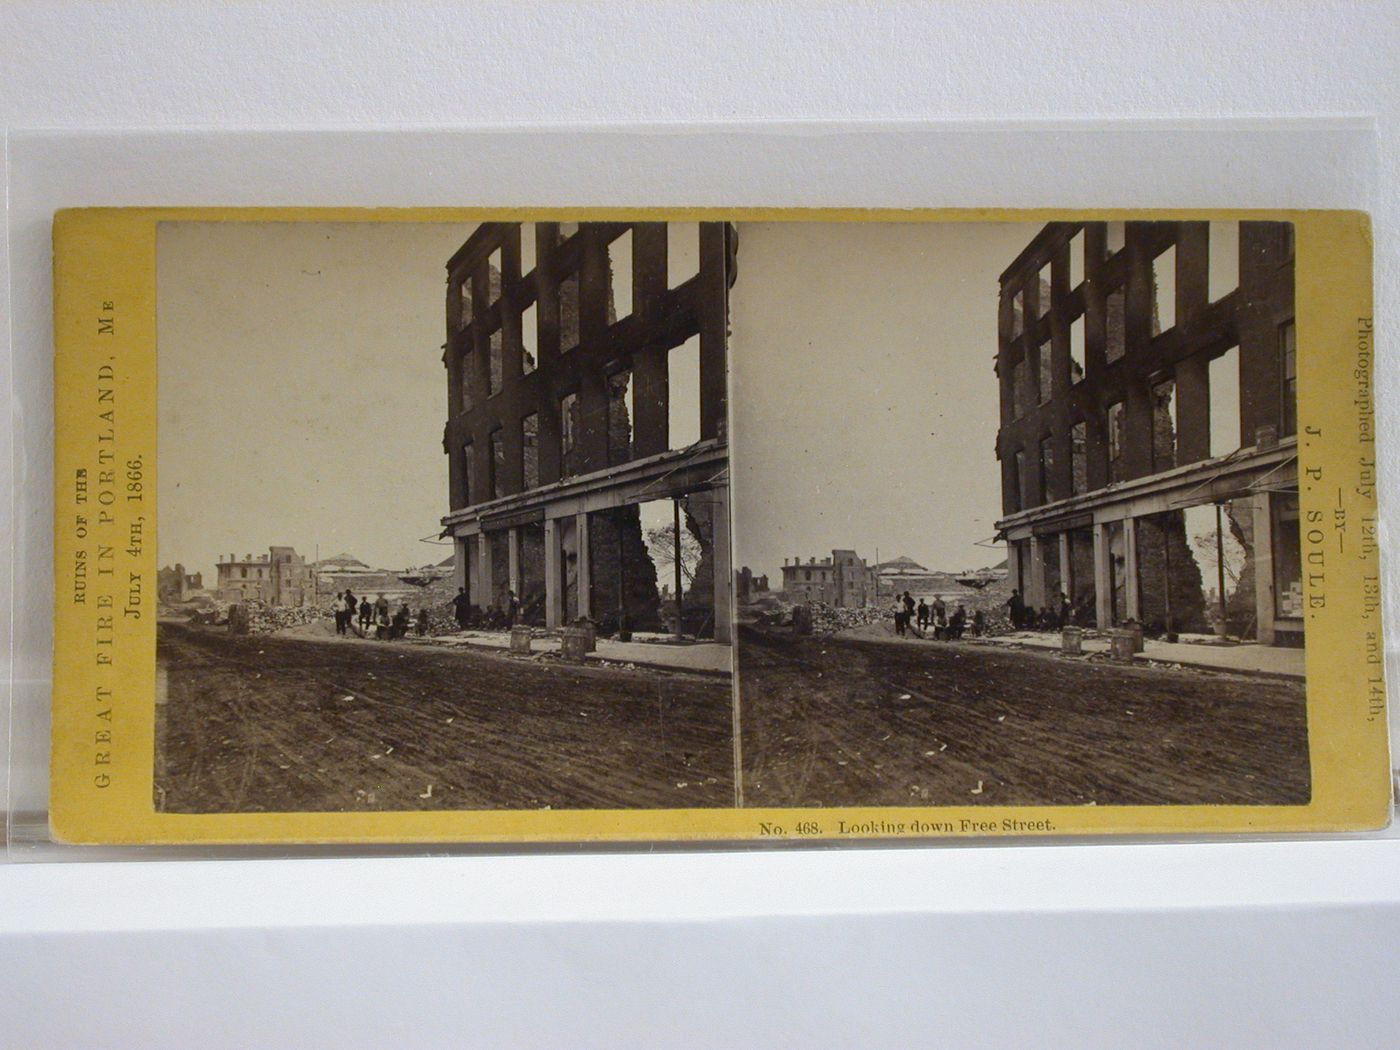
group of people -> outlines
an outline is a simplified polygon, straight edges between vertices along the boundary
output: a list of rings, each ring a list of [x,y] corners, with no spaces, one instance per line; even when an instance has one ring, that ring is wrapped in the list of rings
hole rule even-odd
[[[483,611],[473,604],[465,587],[459,587],[457,595],[452,599],[455,619],[461,629],[479,627],[490,630],[507,629],[516,625],[520,622],[521,605],[519,599],[513,590],[507,589],[503,602],[499,605],[492,605]]]
[[[336,596],[335,615],[336,634],[341,635],[353,633],[363,638],[369,637],[372,628],[378,640],[393,640],[407,636],[414,622],[413,615],[407,603],[402,603],[397,611],[391,611],[391,604],[382,592],[378,593],[376,601],[371,603],[367,596],[358,599],[349,588]],[[429,626],[429,615],[426,608],[420,608],[416,620],[416,631],[419,636],[427,635]]]
[[[916,602],[907,589],[896,601],[893,611],[896,635],[907,636],[911,633],[920,638],[931,637],[937,640],[959,640],[969,628],[974,636],[981,636],[985,627],[985,614],[980,610],[975,611],[970,621],[964,605],[960,601],[951,613],[942,597],[936,595],[931,603],[922,597]]]
[[[1012,627],[1018,629],[1055,631],[1071,625],[1085,626],[1084,620],[1089,618],[1079,615],[1080,610],[1076,610],[1063,590],[1057,590],[1052,598],[1051,603],[1039,609],[1025,601],[1019,589],[1014,589],[1006,604],[1008,608]]]

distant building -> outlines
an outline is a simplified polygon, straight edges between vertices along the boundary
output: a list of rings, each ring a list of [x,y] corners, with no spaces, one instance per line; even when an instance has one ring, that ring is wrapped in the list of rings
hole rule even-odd
[[[193,592],[203,590],[202,573],[187,574],[182,564],[176,563],[174,567],[165,567],[158,570],[158,597],[160,601],[170,603],[180,603],[186,601]]]
[[[1001,276],[998,364],[1001,409],[997,453],[1001,466],[1004,514],[996,526],[1008,545],[1010,579],[1032,606],[1050,605],[1061,590],[1070,598],[1076,622],[1104,627],[1135,621],[1150,631],[1210,631],[1272,643],[1301,643],[1303,627],[1298,481],[1293,228],[1288,222],[1206,222],[1052,223],[1044,226]]]
[[[221,601],[259,600],[274,605],[294,607],[314,603],[316,590],[314,569],[290,546],[271,546],[268,554],[258,555],[247,554],[241,560],[231,553],[225,561],[221,556],[217,565],[218,582],[217,595]]]
[[[736,589],[737,601],[742,605],[754,599],[757,595],[766,594],[769,590],[768,575],[755,575],[748,566],[743,566],[736,575]]]
[[[783,589],[790,599],[797,601],[821,603],[840,608],[861,608],[874,604],[876,596],[874,572],[854,550],[835,549],[831,556],[820,560],[810,556],[806,563],[795,557],[790,564],[785,560],[783,567]]]

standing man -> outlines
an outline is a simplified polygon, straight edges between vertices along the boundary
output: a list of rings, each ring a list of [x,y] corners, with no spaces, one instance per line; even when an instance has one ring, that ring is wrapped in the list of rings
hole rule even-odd
[[[507,627],[513,627],[517,624],[520,608],[520,603],[518,598],[513,590],[508,590],[506,606]]]
[[[1009,609],[1012,628],[1020,629],[1024,624],[1025,605],[1019,589],[1013,589],[1010,597],[1006,603]]]
[[[346,632],[346,614],[343,604],[343,593],[337,591],[334,609],[336,635],[344,635]]]
[[[459,587],[457,595],[452,600],[454,615],[460,629],[464,630],[468,627],[470,616],[470,599],[465,587]]]
[[[367,636],[373,615],[373,609],[366,595],[361,601],[358,608],[360,631],[362,637]]]
[[[929,623],[929,618],[930,608],[922,596],[918,602],[917,611],[917,622],[919,630],[922,632],[926,630]]]
[[[344,615],[345,623],[347,630],[352,629],[357,611],[357,601],[351,590],[347,587],[344,596],[344,604],[345,608]]]

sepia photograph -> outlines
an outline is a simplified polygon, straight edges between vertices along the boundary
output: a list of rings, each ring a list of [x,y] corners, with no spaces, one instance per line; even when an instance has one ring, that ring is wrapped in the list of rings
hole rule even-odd
[[[159,813],[207,813],[533,809],[655,809],[733,806],[735,798],[727,376],[728,304],[738,242],[729,223],[601,222],[160,222],[157,237],[159,592],[154,800]]]
[[[1299,492],[1293,224],[1282,221],[740,223],[744,277],[733,293],[733,438],[738,677],[744,804],[765,807],[1047,805],[1305,805],[1310,798]]]

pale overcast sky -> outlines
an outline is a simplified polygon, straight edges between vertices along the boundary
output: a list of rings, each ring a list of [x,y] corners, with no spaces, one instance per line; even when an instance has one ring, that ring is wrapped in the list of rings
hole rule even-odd
[[[475,226],[404,223],[162,223],[158,236],[159,472],[159,552],[162,565],[180,561],[212,584],[216,555],[265,553],[270,545],[292,545],[309,559],[348,552],[372,565],[397,568],[443,560],[452,548],[417,542],[436,533],[447,506],[447,460],[440,446],[448,399],[440,348],[445,339],[445,263]]]
[[[476,228],[476,223],[161,223],[157,243],[159,394],[159,555],[162,566],[180,562],[213,583],[217,556],[265,553],[270,545],[292,545],[309,559],[349,553],[374,567],[400,568],[440,561],[451,553],[450,543],[433,544],[448,506],[448,462],[441,445],[447,409],[447,377],[441,360],[445,331],[446,262]],[[698,359],[693,346],[678,352],[671,402],[681,443],[698,437]],[[694,275],[698,262],[698,226],[673,223],[669,260],[672,284]],[[611,260],[617,288],[631,288],[631,255],[619,246]],[[670,509],[659,505],[643,508],[646,524],[670,523]]]
[[[1005,552],[975,544],[992,536],[1001,507],[999,464],[994,453],[999,414],[996,362],[998,277],[1041,227],[1039,223],[773,223],[740,225],[737,279],[731,300],[733,338],[731,342],[735,561],[780,581],[783,558],[829,555],[833,548],[854,548],[869,561],[907,555],[931,569],[957,570],[998,563]]]

